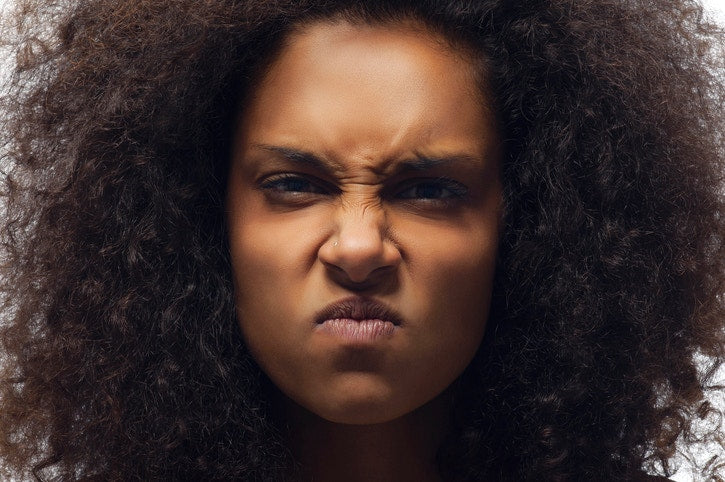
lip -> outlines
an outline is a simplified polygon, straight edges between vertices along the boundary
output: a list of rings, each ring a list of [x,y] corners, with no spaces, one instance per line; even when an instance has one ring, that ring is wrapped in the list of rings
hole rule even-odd
[[[351,297],[340,300],[329,305],[320,311],[315,318],[317,327],[323,332],[353,344],[367,344],[390,337],[394,334],[397,328],[404,324],[402,318],[396,311],[385,304],[373,299],[361,297]]]
[[[372,320],[390,321],[395,326],[403,325],[402,318],[395,310],[383,303],[370,298],[358,297],[349,297],[330,304],[319,312],[315,318],[318,325],[326,321],[336,319],[346,319],[359,321]]]

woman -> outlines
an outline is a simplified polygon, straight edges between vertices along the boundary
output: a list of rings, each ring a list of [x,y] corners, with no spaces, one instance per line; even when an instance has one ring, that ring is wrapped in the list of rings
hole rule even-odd
[[[723,86],[717,79],[722,39],[694,2],[572,1],[376,1],[96,1],[19,9],[18,64],[6,100],[7,149],[4,294],[7,321],[2,330],[4,365],[0,418],[0,447],[9,475],[84,480],[644,480],[647,472],[668,475],[678,439],[687,447],[704,437],[723,442],[718,425],[694,431],[695,419],[711,420],[721,413],[705,397],[723,355],[724,212],[721,194]],[[707,469],[717,477],[718,454]]]

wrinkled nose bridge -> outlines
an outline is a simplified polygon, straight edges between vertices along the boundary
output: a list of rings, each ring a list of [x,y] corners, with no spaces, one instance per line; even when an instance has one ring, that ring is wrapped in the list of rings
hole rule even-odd
[[[382,245],[387,228],[386,223],[386,215],[383,207],[376,203],[370,202],[353,201],[341,204],[337,210],[335,222],[335,235],[338,245],[354,250],[369,250]]]
[[[357,283],[369,282],[374,273],[382,273],[381,268],[392,268],[400,261],[400,253],[387,236],[388,230],[386,213],[383,206],[371,199],[360,202],[348,202],[339,204],[333,215],[334,228],[329,237],[319,250],[319,257],[324,264],[332,269],[336,276],[344,273],[344,279]]]

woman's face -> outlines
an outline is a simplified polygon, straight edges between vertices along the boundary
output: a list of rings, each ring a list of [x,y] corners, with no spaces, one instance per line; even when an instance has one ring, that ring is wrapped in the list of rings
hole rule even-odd
[[[414,410],[442,393],[469,364],[483,336],[491,294],[501,211],[500,154],[495,118],[477,83],[471,58],[420,25],[368,26],[339,22],[310,24],[292,35],[243,108],[236,134],[228,188],[228,218],[238,317],[247,345],[264,372],[288,398],[328,421],[357,424],[387,422]]]

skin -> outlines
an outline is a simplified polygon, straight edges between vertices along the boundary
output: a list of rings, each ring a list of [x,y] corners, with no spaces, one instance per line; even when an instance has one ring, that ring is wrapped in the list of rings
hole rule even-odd
[[[471,361],[484,333],[491,292],[501,213],[500,143],[494,114],[478,84],[473,60],[432,31],[414,23],[385,26],[354,25],[338,21],[306,25],[293,34],[251,95],[241,113],[233,150],[228,189],[228,220],[238,316],[245,340],[259,365],[280,391],[280,401],[291,428],[293,451],[314,480],[334,480],[355,474],[365,480],[435,480],[432,458],[447,424],[448,388]],[[354,296],[377,300],[397,312],[401,319],[390,333],[362,342],[322,330],[316,315],[329,304]]]

